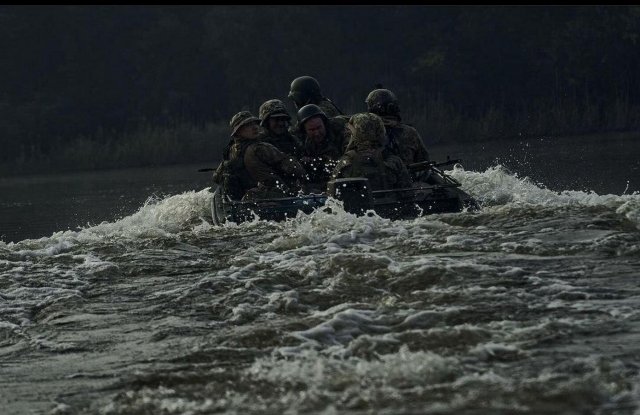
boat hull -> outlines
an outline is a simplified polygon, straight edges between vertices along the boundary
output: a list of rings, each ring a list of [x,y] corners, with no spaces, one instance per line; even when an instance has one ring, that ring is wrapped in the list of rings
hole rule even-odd
[[[338,179],[329,183],[328,195],[311,194],[295,197],[249,201],[234,201],[225,196],[219,186],[214,188],[211,208],[213,223],[218,225],[228,222],[240,223],[258,218],[262,220],[279,221],[294,217],[301,211],[308,214],[319,208],[325,208],[326,201],[330,197],[343,201],[344,209],[348,212],[360,215],[373,211],[380,216],[391,219],[410,219],[429,214],[460,212],[464,210],[475,210],[480,207],[473,198],[459,188],[460,183],[450,180],[433,180],[431,184],[415,188],[371,191],[366,178],[351,178],[347,179]]]

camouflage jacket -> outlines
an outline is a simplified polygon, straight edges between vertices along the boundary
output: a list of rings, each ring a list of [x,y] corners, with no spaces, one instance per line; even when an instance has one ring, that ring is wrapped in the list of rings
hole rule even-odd
[[[295,135],[287,131],[284,135],[277,136],[271,133],[268,133],[264,136],[263,141],[273,145],[274,146],[284,153],[296,157],[300,157],[302,154],[302,150],[303,144],[299,138]]]
[[[321,143],[317,143],[311,140],[303,134],[302,138],[304,141],[300,160],[308,175],[308,180],[318,191],[323,191],[339,158],[343,153],[348,133],[344,119],[338,118],[330,118],[325,126],[326,128],[326,134],[325,138]]]
[[[390,116],[381,116],[384,124],[386,132],[386,139],[385,146],[386,152],[399,156],[406,165],[424,161],[429,161],[429,155],[420,135],[414,127],[401,123],[398,117]],[[349,143],[344,151],[348,151],[353,149],[353,145]]]
[[[410,175],[405,165],[399,157],[391,154],[384,154],[383,148],[358,151],[351,150],[344,154],[337,164],[330,179],[357,177],[366,177],[369,181],[372,190],[384,190],[398,188],[406,188],[411,187],[411,180]]]
[[[367,177],[373,190],[411,187],[411,180],[407,168],[399,157],[385,151],[384,143],[386,139],[385,134],[385,129],[382,119],[375,114],[367,113],[361,113],[353,116],[349,122],[353,130],[353,135],[349,144],[351,149],[342,156],[332,174],[332,179],[344,177]]]
[[[323,111],[328,118],[332,118],[343,114],[341,110],[330,100],[324,97],[316,104]]]
[[[224,161],[218,168],[214,174],[214,181],[221,184],[229,196],[233,199],[240,199],[251,189],[256,187],[269,189],[274,188],[278,189],[285,193],[292,191],[298,181],[304,181],[305,171],[297,160],[285,154],[272,145],[263,141],[236,139],[229,151],[229,159]]]
[[[387,135],[387,148],[400,157],[406,165],[424,161],[429,161],[429,155],[420,135],[414,127],[401,123],[397,117],[389,116],[383,116],[382,119],[384,123]]]

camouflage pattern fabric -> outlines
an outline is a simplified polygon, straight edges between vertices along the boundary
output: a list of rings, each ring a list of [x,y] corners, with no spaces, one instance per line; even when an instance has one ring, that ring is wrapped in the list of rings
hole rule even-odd
[[[429,161],[429,154],[418,132],[414,127],[401,123],[399,117],[395,116],[382,116],[381,118],[385,126],[386,136],[384,143],[387,152],[399,156],[406,165],[424,161]],[[345,149],[346,152],[354,149],[353,143],[349,142]]]
[[[256,186],[257,182],[249,173],[245,167],[244,160],[244,154],[246,150],[251,144],[255,143],[255,140],[235,140],[231,145],[228,152],[228,158],[221,163],[216,170],[213,176],[214,182],[222,186],[225,192],[231,199],[236,200],[241,199],[247,190]]]
[[[261,124],[266,130],[266,135],[263,137],[263,141],[270,143],[286,154],[296,157],[300,156],[302,144],[298,137],[287,131],[283,134],[277,135],[268,128],[268,119],[271,117],[282,117],[289,121],[291,120],[291,116],[289,115],[283,101],[276,99],[272,99],[264,102],[259,109],[259,116],[261,120]]]
[[[345,120],[335,117],[327,120],[325,124],[326,132],[325,138],[322,142],[318,143],[310,139],[301,131],[302,137],[304,141],[300,161],[307,173],[311,191],[316,192],[324,192],[326,188],[326,184],[329,179],[338,159],[341,157],[346,142],[347,132]]]
[[[251,198],[265,198],[267,194],[273,197],[281,197],[285,194],[291,195],[297,191],[306,177],[305,171],[296,159],[283,153],[271,144],[258,140],[248,140],[236,138],[229,152],[229,159],[224,161],[218,168],[214,174],[214,182],[223,186],[225,193],[235,200],[244,199],[248,192]]]
[[[327,154],[336,159],[341,156],[350,140],[350,132],[347,126],[349,118],[345,116],[337,116],[339,117],[328,118],[325,124],[327,134],[323,143],[319,145],[310,141],[306,136],[304,129],[299,129],[295,130],[297,136],[303,144],[302,156],[314,156],[322,154]]]
[[[261,121],[261,125],[264,126],[268,118],[272,116],[283,116],[290,120],[291,120],[291,116],[289,115],[287,110],[284,104],[281,100],[276,99],[272,99],[265,102],[260,106],[259,111],[259,117]]]
[[[383,116],[382,118],[389,140],[394,141],[398,148],[398,155],[406,165],[424,161],[429,161],[429,154],[424,144],[420,135],[416,129],[406,124],[401,123],[398,117],[392,116]]]
[[[242,111],[235,114],[231,119],[229,124],[231,131],[231,136],[235,136],[236,133],[239,128],[249,123],[254,122],[259,122],[260,120],[248,111]]]
[[[320,99],[320,101],[315,105],[318,105],[326,115],[329,118],[335,117],[343,114],[332,101],[324,97]]]
[[[346,177],[366,177],[369,181],[372,190],[382,190],[411,187],[411,180],[410,175],[406,167],[398,156],[383,153],[383,148],[378,149],[367,149],[359,151],[351,150],[346,153],[338,162],[332,174],[331,179]]]
[[[302,144],[300,140],[297,136],[293,135],[288,131],[284,134],[280,135],[276,135],[269,131],[268,131],[266,135],[264,136],[263,141],[273,145],[285,154],[296,157],[300,157],[302,153]]]
[[[368,111],[376,114],[380,116],[391,115],[399,116],[399,107],[397,98],[393,92],[387,89],[376,89],[371,91],[365,100]]]
[[[283,187],[297,180],[303,181],[306,173],[298,161],[294,158],[282,152],[272,145],[265,142],[256,142],[247,148],[244,158],[245,165],[250,174],[257,182],[262,183],[267,186],[276,186]]]
[[[398,104],[398,100],[395,94],[391,91],[383,88],[379,88],[371,91],[368,95],[365,101],[369,109],[377,106],[381,108],[389,103]]]
[[[352,116],[348,123],[351,128],[352,134],[350,141],[355,151],[361,150],[381,148],[384,144],[385,140],[385,128],[382,119],[377,115],[370,113],[360,113]]]
[[[385,152],[384,144],[385,140],[385,129],[382,119],[373,113],[363,113],[352,116],[349,122],[352,129],[352,137],[349,145],[351,149],[344,154],[338,162],[332,174],[332,179],[343,177],[367,177],[373,190],[411,187],[411,180],[407,168],[399,157]]]

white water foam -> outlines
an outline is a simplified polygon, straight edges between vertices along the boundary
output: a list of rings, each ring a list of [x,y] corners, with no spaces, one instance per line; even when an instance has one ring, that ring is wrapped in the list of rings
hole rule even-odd
[[[516,174],[509,173],[502,165],[493,166],[482,172],[467,171],[460,167],[455,167],[449,174],[462,183],[462,188],[480,201],[485,206],[491,206],[513,204],[524,204],[554,207],[575,206],[603,206],[615,209],[616,213],[624,216],[640,228],[640,193],[617,195],[610,194],[600,195],[592,191],[588,192],[568,190],[557,192],[539,186],[531,182],[529,178],[521,178]]]
[[[0,246],[15,250],[23,249],[22,253],[34,256],[52,256],[69,250],[78,243],[95,242],[114,239],[123,240],[154,237],[173,237],[181,232],[187,231],[196,234],[206,234],[212,232],[224,232],[228,229],[259,227],[266,224],[258,218],[238,225],[230,222],[220,227],[211,225],[210,212],[211,192],[207,188],[200,191],[191,191],[161,199],[151,198],[135,213],[113,222],[105,222],[76,231],[57,232],[49,237],[12,243],[0,242]],[[599,195],[593,192],[571,191],[555,192],[532,183],[528,178],[521,178],[498,165],[481,172],[469,171],[456,167],[447,173],[462,183],[462,188],[480,201],[485,208],[498,207],[510,208],[524,205],[556,207],[571,206],[607,206],[640,227],[640,194],[620,195]],[[300,212],[296,218],[287,221],[286,230],[290,233],[274,242],[274,249],[285,249],[299,246],[329,242],[344,246],[392,234],[400,235],[411,221],[392,221],[373,214],[359,217],[345,212],[339,202],[329,199],[327,205],[333,212],[328,213],[320,209],[308,215]],[[432,215],[427,218],[419,218],[423,224],[426,220],[436,227],[439,215]],[[454,243],[473,244],[473,239]]]
[[[190,231],[196,233],[209,232],[213,227],[207,220],[210,214],[210,203],[212,195],[208,188],[198,191],[190,191],[180,194],[167,197],[163,199],[149,198],[141,208],[135,213],[113,222],[103,222],[97,225],[84,228],[79,231],[66,231],[56,232],[52,236],[33,240],[26,240],[14,243],[2,244],[10,249],[14,249],[19,255],[40,257],[45,256],[52,256],[62,253],[67,252],[77,245],[105,241],[118,241],[145,238],[161,237],[170,238],[183,231]]]
[[[452,357],[444,357],[429,351],[410,351],[405,344],[397,352],[380,356],[377,360],[370,361],[356,357],[350,357],[345,359],[328,356],[324,353],[311,349],[302,351],[292,360],[286,360],[276,357],[261,358],[256,360],[246,372],[247,376],[253,379],[263,379],[278,384],[283,382],[306,384],[309,389],[330,389],[333,382],[347,383],[359,386],[363,378],[372,384],[385,385],[392,387],[411,384],[418,385],[441,382],[461,373],[458,360]]]

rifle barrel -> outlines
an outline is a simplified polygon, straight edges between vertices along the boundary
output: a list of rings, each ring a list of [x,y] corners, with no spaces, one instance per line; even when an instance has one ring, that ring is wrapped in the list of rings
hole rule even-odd
[[[409,164],[407,167],[409,171],[416,171],[426,169],[433,167],[440,167],[449,165],[461,162],[461,159],[455,159],[451,160],[448,160],[444,162],[438,163],[431,161],[426,161]]]

